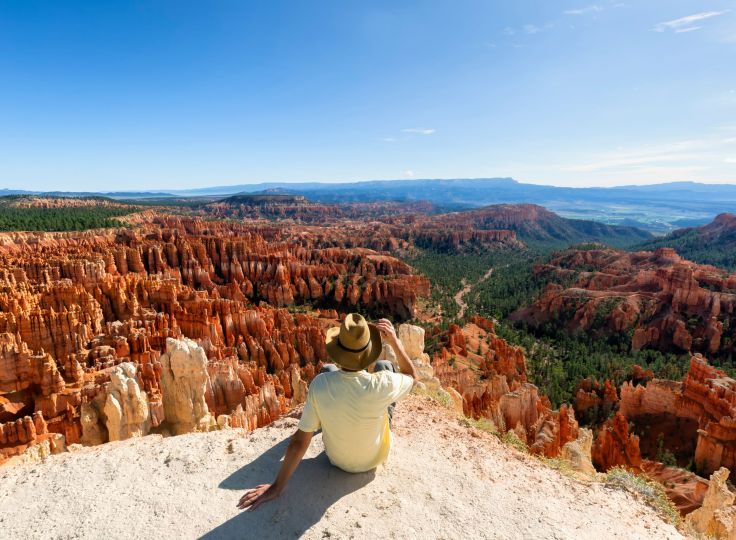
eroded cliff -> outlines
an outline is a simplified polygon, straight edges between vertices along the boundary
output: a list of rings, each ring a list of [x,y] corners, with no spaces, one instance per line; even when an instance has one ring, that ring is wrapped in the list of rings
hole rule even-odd
[[[66,442],[92,444],[158,431],[183,432],[219,423],[253,429],[267,424],[287,410],[293,400],[303,400],[307,385],[325,359],[324,329],[337,321],[338,312],[356,309],[378,312],[399,320],[412,317],[417,296],[428,292],[429,283],[396,258],[364,248],[323,247],[318,239],[307,242],[291,241],[283,231],[260,226],[161,216],[128,230],[56,234],[20,233],[1,236],[0,245],[0,456],[7,459],[49,439],[48,433],[62,434]],[[287,308],[304,304],[304,313]]]

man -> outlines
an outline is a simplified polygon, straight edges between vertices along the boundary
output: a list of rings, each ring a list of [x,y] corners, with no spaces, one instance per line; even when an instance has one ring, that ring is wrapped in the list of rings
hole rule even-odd
[[[410,391],[416,378],[416,371],[389,321],[383,318],[375,325],[370,325],[360,314],[349,314],[339,328],[332,328],[327,331],[326,346],[329,357],[337,366],[327,365],[311,383],[299,426],[289,443],[280,471],[272,484],[263,484],[245,493],[238,503],[239,508],[253,510],[265,502],[275,499],[281,494],[309,446],[313,433],[321,428],[326,454],[332,464],[348,472],[355,473],[371,470],[386,460],[390,451],[392,439],[390,424],[394,403]],[[381,336],[396,352],[401,373],[394,373],[393,363],[384,361],[377,362],[372,374],[364,370],[376,361],[382,350]]]

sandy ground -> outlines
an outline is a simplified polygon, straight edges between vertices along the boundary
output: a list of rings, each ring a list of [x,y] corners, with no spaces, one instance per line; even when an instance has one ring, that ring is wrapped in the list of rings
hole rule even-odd
[[[314,437],[310,450],[281,498],[252,512],[239,512],[235,505],[246,488],[271,481],[297,420],[290,417],[250,434],[233,430],[166,438],[152,436],[83,449],[49,458],[43,463],[0,468],[0,537],[9,539],[32,538],[202,538],[210,540],[229,538],[514,538],[587,539],[682,538],[678,532],[630,494],[595,483],[587,485],[571,479],[531,458],[498,442],[493,436],[461,426],[450,412],[416,395],[398,405],[395,420],[395,446],[389,462],[374,472],[351,475],[330,466],[324,454],[320,436]]]

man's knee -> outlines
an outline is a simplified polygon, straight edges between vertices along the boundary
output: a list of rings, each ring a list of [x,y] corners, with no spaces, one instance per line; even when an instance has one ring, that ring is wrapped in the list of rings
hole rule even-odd
[[[335,364],[331,363],[326,363],[328,364],[323,364],[323,366],[320,371],[320,373],[339,371],[339,369]]]
[[[395,372],[396,370],[394,366],[390,361],[384,360],[380,360],[375,363],[374,372],[384,371],[388,371]]]

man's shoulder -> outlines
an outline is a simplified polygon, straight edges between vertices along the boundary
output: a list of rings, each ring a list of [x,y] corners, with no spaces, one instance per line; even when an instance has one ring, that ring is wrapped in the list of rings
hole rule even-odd
[[[328,371],[320,373],[313,378],[309,386],[309,390],[312,391],[313,389],[318,390],[325,387],[328,384],[333,384],[340,380],[340,371]]]
[[[393,385],[400,384],[411,378],[410,376],[399,372],[395,372],[384,370],[385,371],[374,372],[372,376],[376,382],[380,384],[389,385]]]

